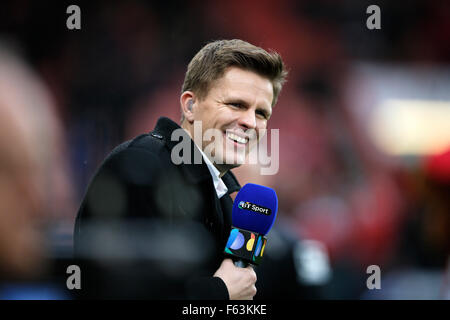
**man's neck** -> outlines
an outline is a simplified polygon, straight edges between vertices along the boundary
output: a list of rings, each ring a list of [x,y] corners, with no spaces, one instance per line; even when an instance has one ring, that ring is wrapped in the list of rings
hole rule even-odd
[[[187,132],[191,139],[202,152],[210,161],[219,172],[219,177],[222,178],[222,176],[226,174],[226,172],[230,169],[220,165],[218,165],[210,158],[204,153],[202,147],[197,144],[192,135],[191,130],[184,125],[184,124],[185,123],[181,124],[181,127]]]
[[[222,166],[218,165],[217,165],[213,163],[215,167],[219,170],[220,174],[219,177],[222,178],[222,176],[226,174],[229,169],[227,168],[225,169],[220,167]]]

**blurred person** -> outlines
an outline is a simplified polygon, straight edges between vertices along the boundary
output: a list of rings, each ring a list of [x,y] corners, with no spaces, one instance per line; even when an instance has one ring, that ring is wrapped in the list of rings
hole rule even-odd
[[[104,161],[90,183],[79,210],[74,231],[75,253],[77,258],[95,261],[95,252],[101,255],[106,250],[116,257],[128,256],[124,251],[134,250],[139,251],[143,241],[154,249],[152,254],[157,256],[165,250],[174,256],[171,265],[177,264],[183,252],[172,243],[168,243],[163,236],[150,239],[144,235],[128,243],[136,234],[128,227],[135,221],[152,228],[152,222],[177,227],[195,222],[207,230],[214,247],[212,261],[206,265],[200,264],[185,275],[187,279],[171,282],[178,275],[168,273],[167,264],[150,264],[154,268],[142,274],[141,282],[134,274],[142,272],[133,267],[128,269],[134,288],[127,287],[128,297],[153,298],[252,299],[256,293],[256,275],[252,267],[237,268],[230,259],[223,259],[223,252],[231,225],[232,200],[230,194],[239,190],[240,186],[230,169],[240,166],[242,160],[259,140],[260,129],[265,129],[287,74],[280,56],[274,52],[268,52],[243,40],[217,40],[204,46],[189,63],[180,98],[182,116],[180,125],[165,117],[159,119],[154,130],[147,134],[143,134],[118,146]],[[104,270],[105,263],[94,264],[89,277],[90,297],[100,297],[103,292],[94,275]],[[177,165],[173,162],[173,150],[179,147],[178,142],[172,138],[175,132],[179,133],[183,142],[189,141],[188,148],[179,153],[188,158]],[[214,152],[205,151],[209,145],[202,134],[211,128],[217,133]],[[129,246],[115,249],[106,240],[120,244],[123,237]],[[196,123],[202,125],[201,140],[196,139]],[[121,291],[124,277],[116,283],[115,291]],[[100,233],[108,233],[104,243],[98,243]],[[103,277],[105,282],[112,289],[114,280]],[[193,241],[192,237],[177,239],[182,243]],[[87,231],[94,223],[100,231]],[[175,235],[169,226],[164,233]],[[99,246],[99,250],[93,252],[91,246]],[[208,244],[210,238],[206,237],[203,243]],[[108,224],[112,226],[108,231],[104,227]],[[140,227],[139,234],[146,232]],[[122,293],[118,293],[120,297],[127,297]],[[159,292],[151,287],[163,290]],[[105,268],[110,271],[116,268]]]
[[[44,228],[51,218],[57,218],[63,205],[70,209],[70,204],[59,202],[69,199],[70,189],[62,159],[61,129],[59,121],[56,116],[51,96],[42,81],[12,49],[0,42],[0,285],[22,281],[32,281],[42,279],[49,270],[49,251]]]
[[[407,202],[405,218],[402,224],[398,229],[399,239],[395,246],[395,257],[384,273],[382,285],[382,290],[368,291],[363,293],[362,298],[369,299],[417,299],[424,300],[449,299],[450,291],[449,280],[450,268],[450,180],[450,148],[440,153],[428,155],[421,160],[421,164],[418,168],[405,170],[400,177],[407,197]]]

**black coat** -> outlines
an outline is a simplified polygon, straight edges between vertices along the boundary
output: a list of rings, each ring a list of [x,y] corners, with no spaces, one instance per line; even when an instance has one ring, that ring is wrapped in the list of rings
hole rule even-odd
[[[219,201],[214,187],[211,175],[205,163],[175,165],[171,160],[171,153],[178,141],[171,141],[171,133],[180,126],[167,118],[160,118],[153,132],[141,135],[116,147],[104,161],[91,181],[81,204],[76,220],[74,234],[74,251],[82,266],[82,296],[92,298],[161,298],[228,299],[228,292],[224,283],[220,278],[212,277],[223,259],[222,253],[228,237],[231,224],[232,199],[229,194],[239,190],[240,186],[233,174],[228,171],[222,178],[229,191]],[[177,232],[178,247],[162,236],[173,231]],[[183,249],[182,245],[196,242],[194,251],[183,258],[189,246]],[[209,246],[211,254],[202,258],[201,262],[195,261],[196,254],[203,254]],[[184,229],[185,233],[176,228],[195,224],[198,231],[190,233],[193,229]],[[191,159],[199,151],[191,140]],[[110,235],[104,236],[105,227]],[[106,255],[108,263],[101,261]],[[167,228],[161,232],[161,224]],[[178,240],[180,234],[186,236]],[[93,225],[99,228],[89,228]]]

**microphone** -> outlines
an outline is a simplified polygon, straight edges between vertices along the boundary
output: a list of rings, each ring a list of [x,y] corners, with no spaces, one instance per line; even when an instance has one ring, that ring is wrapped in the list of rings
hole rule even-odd
[[[278,200],[275,191],[271,188],[256,184],[248,183],[241,188],[234,201],[232,212],[232,226],[228,240],[224,250],[225,254],[232,257],[237,267],[244,267],[249,264],[258,265],[261,261],[267,241],[266,235],[273,226],[277,214],[278,206]]]

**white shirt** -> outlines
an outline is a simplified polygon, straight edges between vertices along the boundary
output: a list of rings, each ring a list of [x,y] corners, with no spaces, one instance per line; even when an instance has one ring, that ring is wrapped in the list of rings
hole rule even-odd
[[[223,196],[228,192],[228,189],[223,181],[220,177],[220,173],[216,167],[214,166],[210,160],[203,151],[199,149],[208,168],[211,174],[213,179],[213,183],[218,197],[219,199]]]

